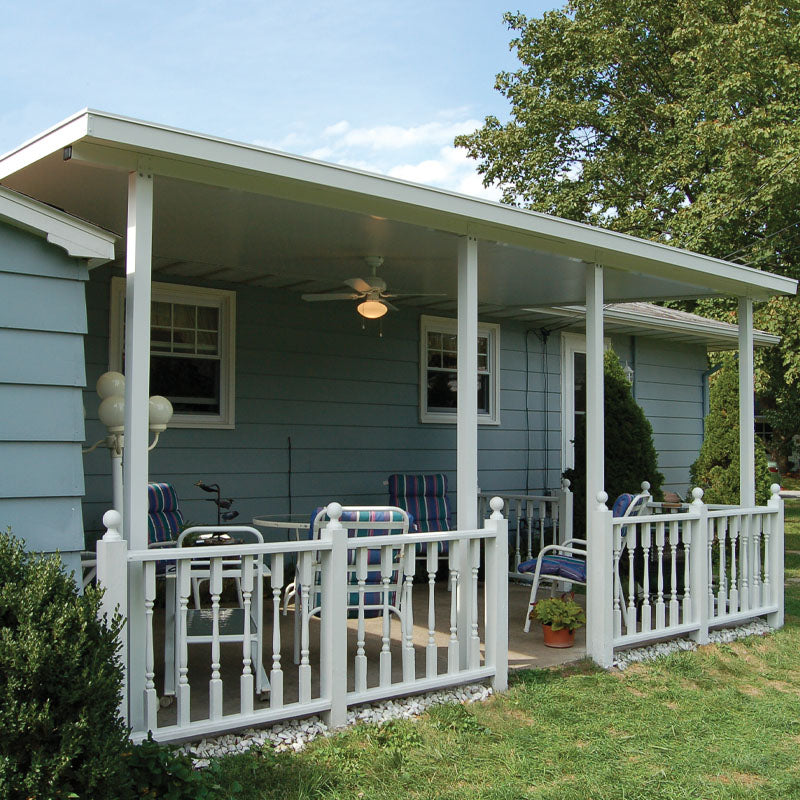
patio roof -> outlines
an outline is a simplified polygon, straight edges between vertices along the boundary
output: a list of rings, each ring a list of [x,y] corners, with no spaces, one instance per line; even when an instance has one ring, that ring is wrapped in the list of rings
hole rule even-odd
[[[0,179],[5,185],[121,235],[117,248],[118,260],[124,259],[128,172],[143,169],[156,175],[153,251],[153,277],[222,281],[311,292],[339,289],[344,279],[365,274],[364,255],[382,255],[385,260],[380,272],[392,291],[443,292],[446,298],[408,298],[407,303],[440,311],[455,310],[457,247],[459,238],[469,234],[479,239],[479,312],[535,319],[529,308],[584,303],[586,262],[606,265],[605,299],[615,301],[735,295],[763,300],[774,294],[795,294],[796,282],[790,279],[645,240],[525,210],[245,144],[85,109],[0,158]]]

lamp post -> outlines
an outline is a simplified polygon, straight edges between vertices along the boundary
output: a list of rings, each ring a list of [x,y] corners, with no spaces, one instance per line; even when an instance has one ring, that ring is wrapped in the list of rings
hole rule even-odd
[[[98,417],[108,430],[108,436],[83,450],[83,454],[91,452],[101,445],[108,448],[111,456],[113,495],[113,508],[122,514],[123,481],[122,458],[124,447],[125,387],[125,376],[118,372],[109,371],[101,375],[96,384],[96,391],[101,400],[98,410]],[[147,450],[155,449],[161,433],[165,431],[173,414],[172,405],[167,398],[157,395],[149,397],[149,429],[155,436]]]

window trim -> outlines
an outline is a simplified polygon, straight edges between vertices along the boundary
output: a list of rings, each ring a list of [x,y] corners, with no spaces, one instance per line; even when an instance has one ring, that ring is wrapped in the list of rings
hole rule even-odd
[[[586,338],[584,334],[561,332],[561,454],[562,472],[574,467],[575,410],[574,405],[575,382],[574,369],[574,353],[586,353]],[[611,339],[604,336],[604,350],[611,349]]]
[[[457,411],[449,412],[429,412],[427,406],[427,333],[432,331],[458,335],[458,319],[420,314],[419,389],[419,410],[421,423],[435,423],[454,424],[457,420]],[[490,414],[478,414],[478,423],[482,425],[500,425],[500,325],[495,323],[478,322],[478,335],[485,335],[488,339],[489,373],[489,392]]]
[[[229,429],[235,428],[235,341],[236,295],[234,291],[187,285],[152,282],[152,301],[212,306],[219,309],[220,361],[220,413],[207,415],[195,414],[175,414],[169,424],[171,428]],[[121,371],[124,339],[124,318],[126,279],[113,276],[111,283],[109,321],[109,351],[108,358],[110,370]]]

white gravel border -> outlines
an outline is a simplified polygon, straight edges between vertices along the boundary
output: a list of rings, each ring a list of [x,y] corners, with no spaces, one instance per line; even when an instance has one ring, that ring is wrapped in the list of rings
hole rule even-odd
[[[251,728],[238,733],[203,739],[198,743],[187,743],[176,749],[191,756],[196,769],[210,765],[210,759],[226,755],[245,752],[252,748],[270,746],[275,752],[302,751],[307,744],[320,735],[326,736],[332,733],[318,715],[307,718],[286,721],[267,728]],[[348,711],[346,725],[369,723],[380,725],[395,719],[406,719],[415,720],[431,706],[452,703],[471,703],[488,699],[493,693],[493,688],[481,684],[469,684],[410,697],[357,706]]]
[[[176,749],[191,756],[195,769],[208,766],[211,759],[227,755],[246,752],[252,748],[269,746],[276,752],[301,752],[316,736],[327,736],[332,733],[318,715],[306,718],[281,722],[267,728],[250,728],[238,733],[203,739],[199,742],[185,744]],[[346,726],[364,723],[381,725],[395,719],[417,720],[431,706],[452,703],[472,703],[488,699],[493,693],[492,688],[482,684],[469,684],[405,698],[358,706],[348,711]],[[613,666],[622,671],[632,664],[653,660],[676,652],[696,650],[698,645],[692,640],[683,638],[666,641],[643,647],[617,652]],[[757,619],[741,626],[713,631],[709,635],[710,643],[726,643],[750,636],[770,633],[773,629],[762,619]]]
[[[692,651],[697,649],[698,644],[690,639],[682,638],[660,642],[644,647],[621,651],[617,653],[613,666],[623,671],[632,664],[653,660],[680,651]],[[774,631],[763,619],[759,618],[737,627],[714,630],[709,632],[709,643],[726,643],[754,635],[763,635]]]

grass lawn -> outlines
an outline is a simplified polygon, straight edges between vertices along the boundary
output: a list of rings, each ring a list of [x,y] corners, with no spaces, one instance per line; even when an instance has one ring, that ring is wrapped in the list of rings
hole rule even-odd
[[[800,500],[787,502],[786,627],[774,635],[679,654],[620,672],[603,672],[584,662],[568,668],[515,673],[509,692],[480,705],[436,707],[418,722],[392,722],[382,727],[360,726],[312,744],[304,753],[278,756],[267,750],[221,759],[222,780],[242,784],[241,800],[269,798],[471,798],[559,800],[614,799],[636,800],[800,798]]]

